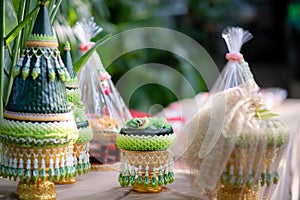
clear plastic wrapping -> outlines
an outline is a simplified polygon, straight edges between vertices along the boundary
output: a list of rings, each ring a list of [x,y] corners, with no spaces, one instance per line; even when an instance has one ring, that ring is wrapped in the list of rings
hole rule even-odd
[[[129,111],[119,93],[112,82],[110,74],[104,68],[98,53],[94,52],[87,62],[78,73],[79,85],[82,91],[82,97],[86,107],[86,110],[89,116],[93,121],[92,125],[96,130],[109,133],[114,132],[118,132],[120,128],[125,122],[131,118]],[[89,49],[93,44],[90,39],[100,32],[103,28],[98,27],[92,19],[77,22],[73,28],[74,33],[81,42],[79,48],[83,53]]]
[[[230,27],[225,29],[222,35],[226,42],[229,52],[226,56],[228,62],[222,71],[220,76],[211,91],[211,95],[206,103],[183,128],[178,140],[181,144],[189,145],[188,149],[180,159],[185,164],[185,168],[190,176],[191,183],[201,194],[209,198],[226,199],[262,199],[269,198],[278,180],[280,163],[285,154],[289,133],[287,126],[275,118],[274,114],[265,108],[264,103],[258,90],[259,88],[254,80],[248,65],[240,51],[242,45],[253,37],[249,32],[239,28]]]
[[[101,163],[107,163],[107,153],[108,149],[112,149],[112,151],[116,151],[115,142],[115,136],[126,121],[131,120],[131,115],[121,96],[111,80],[111,76],[104,68],[98,53],[94,52],[79,72],[78,75],[79,86],[82,92],[82,100],[85,105],[87,114],[89,118],[89,122],[93,129],[94,135],[93,141],[91,143],[90,149],[91,155],[99,158]],[[73,28],[73,31],[80,41],[79,49],[84,53],[94,44],[91,40],[98,33],[103,30],[95,24],[93,17],[89,20],[84,20],[77,22]],[[114,155],[114,157],[119,157],[119,155]]]

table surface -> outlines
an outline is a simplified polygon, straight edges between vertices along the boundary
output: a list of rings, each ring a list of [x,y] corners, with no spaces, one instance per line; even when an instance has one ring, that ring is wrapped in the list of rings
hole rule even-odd
[[[158,193],[145,193],[143,194],[132,191],[132,187],[127,187],[121,188],[117,180],[118,175],[118,171],[110,171],[100,172],[92,171],[87,174],[76,178],[76,183],[67,185],[56,185],[57,200],[79,200],[86,199],[90,200],[97,199],[115,200],[120,199],[124,200],[129,199],[139,200],[146,199],[160,200],[164,199],[183,200],[197,199],[197,195],[190,186],[189,182],[186,177],[183,173],[175,173],[175,181],[171,184],[164,186],[162,192]],[[0,182],[0,199],[4,199],[11,200],[15,199],[13,193],[17,187],[17,182],[2,179]]]
[[[112,169],[111,171],[92,171],[85,175],[78,177],[76,183],[68,185],[56,185],[57,199],[59,200],[104,199],[110,200],[119,199],[132,199],[139,200],[146,199],[161,200],[166,199],[170,200],[199,199],[196,192],[192,188],[188,179],[182,171],[175,171],[175,181],[171,184],[164,186],[163,191],[159,193],[151,194],[145,193],[143,194],[132,191],[130,187],[121,188],[117,180],[118,172]],[[280,194],[284,195],[279,199],[291,199],[289,195],[290,191],[294,194],[299,194],[299,174],[300,158],[289,155],[287,162],[288,162],[285,174],[281,179],[279,186],[281,191],[287,191]],[[296,138],[298,130],[298,124],[300,120],[300,100],[292,99],[286,99],[276,111],[280,114],[280,119],[288,125],[291,132],[292,138]],[[17,186],[17,182],[3,179],[0,179],[0,199],[15,199],[12,192],[16,191]],[[292,149],[289,154],[296,151],[300,150],[300,145],[294,144],[293,145],[299,146],[299,148],[292,148]],[[299,166],[295,169],[291,169],[294,165]],[[300,142],[300,138],[296,141]],[[293,162],[290,161],[294,158]]]

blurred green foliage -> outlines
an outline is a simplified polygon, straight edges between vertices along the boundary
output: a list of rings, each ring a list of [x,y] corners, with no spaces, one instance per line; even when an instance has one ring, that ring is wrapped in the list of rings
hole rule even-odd
[[[179,31],[193,38],[197,41],[210,53],[218,53],[218,45],[216,40],[221,41],[220,33],[229,17],[232,20],[237,20],[238,10],[247,4],[237,0],[147,0],[143,1],[137,0],[126,1],[122,0],[64,0],[61,4],[60,9],[56,18],[55,28],[58,29],[57,33],[62,44],[67,40],[71,41],[73,58],[77,58],[81,54],[77,49],[78,43],[70,28],[79,20],[93,16],[97,24],[104,29],[94,40],[96,40],[108,33],[116,34],[130,29],[144,27],[163,27]],[[172,67],[183,75],[189,82],[196,93],[208,90],[202,78],[188,62],[178,56],[166,51],[155,49],[141,49],[123,55],[106,68],[111,75],[114,83],[117,83],[121,76],[136,66],[148,63],[160,63]],[[176,96],[165,87],[152,84],[151,85],[141,86],[131,98],[128,107],[147,112],[150,106],[158,103],[164,107],[174,101],[178,100]],[[194,94],[184,94],[185,88],[182,88],[182,98],[192,97]],[[104,64],[106,58],[98,51]],[[235,14],[230,13],[235,8]],[[121,95],[127,91],[120,91]]]

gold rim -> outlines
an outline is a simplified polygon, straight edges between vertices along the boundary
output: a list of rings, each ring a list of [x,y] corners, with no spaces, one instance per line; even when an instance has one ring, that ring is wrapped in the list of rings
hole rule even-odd
[[[32,40],[34,41],[27,41],[26,44],[27,47],[43,47],[52,48],[56,48],[58,47],[58,43],[55,41],[36,41]]]
[[[71,120],[73,119],[73,115],[72,112],[67,113],[53,114],[45,114],[27,113],[22,113],[10,111],[5,111],[4,113],[4,117],[7,118],[16,120],[35,121],[57,121],[62,121]]]

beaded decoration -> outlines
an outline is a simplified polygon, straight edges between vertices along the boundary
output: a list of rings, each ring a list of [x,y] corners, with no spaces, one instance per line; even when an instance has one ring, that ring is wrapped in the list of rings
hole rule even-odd
[[[13,146],[14,145],[3,144],[1,156],[1,165],[0,174],[3,178],[7,178],[17,180],[18,177],[20,181],[26,181],[26,184],[33,180],[36,183],[40,179],[43,181],[48,180],[50,181],[55,180],[62,181],[74,177],[76,173],[76,167],[73,156],[73,145],[66,146],[62,147],[40,148],[36,148]],[[83,167],[83,171],[85,171],[87,167]],[[83,158],[83,162],[85,162],[85,158]]]
[[[121,163],[120,172],[118,178],[118,180],[122,188],[129,185],[129,184],[133,186],[136,185],[143,185],[147,188],[150,184],[154,189],[155,187],[165,185],[174,181],[174,169],[173,156],[171,152],[167,151],[148,151],[150,152],[144,151],[131,151],[121,150]],[[153,177],[150,179],[151,175]]]
[[[22,77],[25,81],[30,74],[30,71],[33,79],[34,80],[40,75],[41,71],[41,65],[44,60],[42,59],[45,59],[47,67],[47,73],[49,78],[52,82],[54,81],[56,76],[56,72],[57,72],[61,81],[67,81],[70,79],[69,74],[60,56],[60,52],[57,48],[53,49],[54,48],[40,47],[27,47],[27,49],[25,49],[16,66],[13,67],[13,77],[15,77],[22,73]],[[31,60],[33,60],[34,64],[31,63]]]

